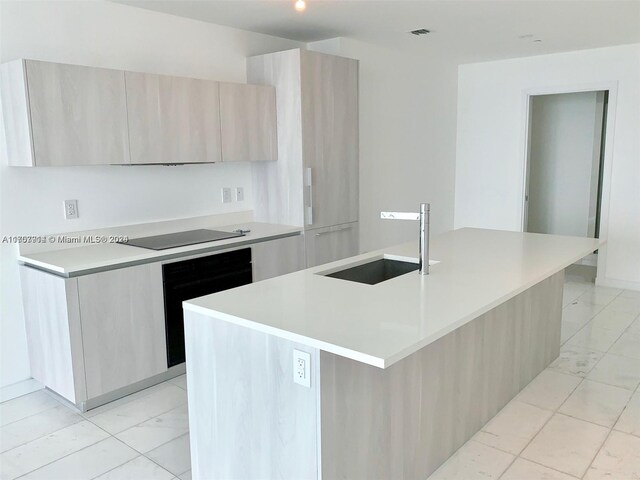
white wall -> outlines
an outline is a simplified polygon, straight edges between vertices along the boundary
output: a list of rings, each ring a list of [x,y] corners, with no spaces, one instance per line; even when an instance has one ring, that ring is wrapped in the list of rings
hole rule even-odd
[[[21,57],[59,62],[242,82],[246,79],[245,60],[247,56],[301,46],[295,42],[102,1],[1,1],[0,6],[0,61],[4,62]],[[176,218],[252,209],[250,164],[164,167],[160,166],[128,167],[89,167],[24,169],[7,167],[6,157],[0,163],[0,236],[74,231]],[[15,246],[1,244],[0,293],[0,387],[30,377]],[[222,186],[245,186],[245,202],[221,205],[219,193]],[[79,199],[79,220],[65,221],[62,215],[63,199]]]
[[[595,210],[591,211],[592,197],[597,197],[597,183],[599,159],[599,149],[602,123],[602,111],[598,106],[598,92],[575,93],[533,96],[531,102],[528,207],[526,231],[538,233],[594,237]]]
[[[459,66],[455,217],[455,227],[469,226],[513,230],[521,230],[524,160],[525,91],[547,92],[586,89],[601,90],[603,85],[615,87],[609,103],[610,126],[615,125],[614,131],[610,129],[606,155],[604,204],[609,208],[602,211],[604,235],[608,242],[607,247],[601,249],[598,261],[598,283],[640,289],[640,44],[630,45]]]
[[[387,221],[379,219],[379,211],[418,211],[420,202],[431,202],[431,221],[432,235],[453,228],[455,165],[456,92],[457,65],[446,58],[428,58],[411,55],[346,38],[308,44],[309,49],[360,59],[359,97],[360,119],[360,246],[362,252],[417,239],[418,227],[417,222]]]

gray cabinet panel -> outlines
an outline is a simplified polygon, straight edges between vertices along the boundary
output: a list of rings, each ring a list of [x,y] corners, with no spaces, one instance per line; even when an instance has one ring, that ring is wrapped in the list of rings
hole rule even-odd
[[[294,236],[258,243],[252,246],[252,260],[253,282],[259,281],[297,271],[305,268],[304,247],[304,238],[301,234]]]
[[[21,284],[31,372],[32,377],[73,403],[80,403],[86,400],[84,360],[81,341],[82,335],[79,316],[77,280],[58,277],[27,266],[20,266]]]
[[[256,162],[252,166],[254,205],[256,221],[302,226],[304,222],[303,171],[302,158],[300,71],[300,50],[297,49],[249,58],[247,62],[247,77],[250,82],[273,85],[280,94],[276,94],[278,158],[278,162]]]
[[[88,397],[92,398],[167,371],[162,275],[160,262],[78,277],[78,286]]]
[[[26,67],[32,134],[36,166],[96,165],[101,164],[129,164],[129,156],[124,72],[99,68],[26,60]]]
[[[130,72],[125,72],[130,143],[132,164],[150,164],[219,162],[221,158],[219,104],[219,82],[189,78]]]
[[[340,57],[304,51],[301,57],[302,107],[302,136],[304,167],[311,168],[311,190],[306,190],[305,201],[307,206],[312,205],[312,218],[307,215],[306,224],[310,229],[358,221],[358,61]]]
[[[35,166],[31,137],[31,128],[29,120],[28,94],[24,64],[24,60],[17,60],[0,65],[0,91],[6,148],[9,166]]]
[[[220,83],[220,110],[222,141],[222,155],[223,161],[272,161],[277,160],[276,112],[276,96],[274,88],[269,86]]]
[[[330,227],[305,231],[305,239],[307,268],[327,263],[349,257],[359,254],[359,226],[357,222],[340,225]]]

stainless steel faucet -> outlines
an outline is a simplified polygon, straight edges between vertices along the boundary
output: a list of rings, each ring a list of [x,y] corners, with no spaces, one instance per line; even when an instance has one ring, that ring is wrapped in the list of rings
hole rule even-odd
[[[419,220],[419,261],[420,269],[419,271],[421,275],[429,275],[429,235],[430,213],[430,203],[421,203],[419,213],[397,212],[381,212],[380,217],[381,219],[404,220]]]

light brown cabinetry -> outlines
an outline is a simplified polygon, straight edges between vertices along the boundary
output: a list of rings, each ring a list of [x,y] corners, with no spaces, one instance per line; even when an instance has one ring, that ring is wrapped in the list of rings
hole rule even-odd
[[[160,262],[142,265],[78,277],[78,292],[81,317],[85,369],[88,398],[94,398],[161,373],[167,370],[162,274]]]
[[[2,65],[0,74],[4,121],[10,165],[31,166],[57,166],[119,164],[129,164],[129,153],[124,75],[123,71],[29,60],[19,60]]]
[[[247,68],[249,82],[275,86],[277,95],[278,163],[253,164],[253,179],[256,220],[304,226],[306,234],[307,266],[333,261],[359,252],[357,233],[359,177],[358,60],[297,49],[248,58]],[[315,242],[316,229],[333,229],[333,233]],[[341,225],[356,224],[350,233],[337,234]],[[311,230],[315,230],[312,241],[307,234]]]
[[[358,255],[359,237],[359,233],[358,222],[310,230],[305,230],[305,239],[306,263],[308,268],[341,259],[353,256]]]
[[[162,261],[143,264],[66,278],[24,265],[20,266],[24,310],[32,377],[82,409],[88,409],[149,386],[184,372],[184,366],[177,365],[168,370],[166,339]],[[297,234],[251,244],[254,282],[278,276],[304,268],[304,237]],[[243,246],[218,251],[212,255],[230,251]]]
[[[132,164],[154,164],[220,162],[221,156],[219,101],[219,83],[214,81],[134,72],[125,72],[131,160]]]
[[[64,278],[25,266],[20,268],[32,376],[57,393],[81,407],[100,397],[167,371],[162,275],[160,263],[151,263],[72,278]]]
[[[305,176],[311,180],[310,188],[306,190],[306,205],[311,207],[305,222],[308,228],[318,228],[358,221],[358,62],[351,59],[305,51],[301,56],[302,120],[302,143],[304,167],[311,170]]]
[[[222,142],[222,161],[272,161],[277,160],[276,116],[276,106],[275,89],[269,86],[220,83],[220,111]]]
[[[28,60],[18,60],[0,65],[0,92],[9,166],[73,166],[77,165],[214,163],[221,161],[256,161],[277,160],[275,92],[274,87],[225,83],[221,91],[220,83],[215,81]]]
[[[304,238],[301,234],[289,237],[257,243],[252,246],[252,266],[253,282],[257,282],[263,280],[294,272],[305,268]]]

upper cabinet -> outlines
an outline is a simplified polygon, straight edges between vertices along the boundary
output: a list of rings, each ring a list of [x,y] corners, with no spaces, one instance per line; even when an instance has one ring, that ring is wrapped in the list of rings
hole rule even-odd
[[[219,101],[219,82],[188,78],[131,72],[125,72],[127,104],[129,121],[131,163],[139,164],[220,162],[221,156]]]
[[[211,163],[222,161],[254,161],[277,160],[275,88],[241,84],[223,84],[213,81],[26,60],[18,60],[0,65],[0,93],[8,159],[11,166],[60,166],[83,165]]]
[[[0,73],[3,114],[10,165],[35,166],[59,166],[113,164],[129,164],[129,153],[124,72],[113,70],[28,60],[20,60],[3,65]]]
[[[222,143],[222,161],[270,161],[277,160],[276,110],[276,99],[275,88],[268,86],[220,83],[220,108]]]

